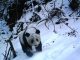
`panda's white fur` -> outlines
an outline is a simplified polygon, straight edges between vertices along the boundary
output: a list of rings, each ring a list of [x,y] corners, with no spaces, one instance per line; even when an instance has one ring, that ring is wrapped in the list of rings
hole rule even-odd
[[[36,32],[37,29],[33,27],[29,27],[31,28],[27,28],[27,30],[24,30],[19,33],[19,39],[21,44],[25,45],[25,43],[23,39],[23,35],[27,33],[31,34],[29,36],[25,36],[25,38],[27,42],[29,45],[29,47],[30,45],[32,49],[33,45],[36,49],[38,46],[40,47],[41,50],[42,46],[41,44],[41,47],[38,45],[40,45],[41,42],[40,33],[38,35]],[[29,48],[30,52],[32,52],[31,48],[30,50]],[[33,41],[32,42],[32,40],[33,40]],[[28,48],[27,47],[27,49],[28,49]]]
[[[24,30],[20,32],[18,36],[19,36],[19,39],[20,43],[24,44],[23,40],[23,36]]]
[[[30,36],[29,37],[26,37],[28,44],[30,44],[31,46],[34,46],[37,47],[40,44],[41,38],[40,38],[40,34],[37,34],[35,33],[36,31],[35,28],[30,28],[26,30],[26,32],[30,33]],[[31,43],[32,38],[34,41],[33,43]],[[36,40],[36,39],[38,39]],[[39,40],[37,41],[37,40]]]
[[[24,44],[23,39],[23,33],[30,33],[30,36],[28,38],[26,35],[26,39],[28,43],[30,46],[35,46],[36,48],[39,44],[41,40],[40,35],[41,34],[37,34],[34,32],[36,32],[35,28],[32,27],[28,28],[25,32],[24,30],[19,33],[19,38],[21,43]],[[34,41],[34,43],[31,43],[32,38]],[[36,40],[37,38],[38,40],[39,41]]]

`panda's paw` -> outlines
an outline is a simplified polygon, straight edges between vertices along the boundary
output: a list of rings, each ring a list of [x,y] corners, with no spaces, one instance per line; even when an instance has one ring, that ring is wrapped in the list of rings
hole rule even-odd
[[[39,52],[43,51],[42,50],[42,46],[41,42],[37,48],[36,46],[36,50]]]
[[[32,57],[33,55],[34,54],[30,52],[26,52],[26,54],[28,57]]]
[[[23,49],[23,52],[26,53],[26,49]]]
[[[42,51],[42,48],[38,48],[37,51],[40,52]]]

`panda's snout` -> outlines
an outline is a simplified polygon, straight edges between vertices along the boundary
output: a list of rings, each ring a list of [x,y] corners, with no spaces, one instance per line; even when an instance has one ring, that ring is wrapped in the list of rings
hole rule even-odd
[[[37,47],[37,45],[33,45],[36,47]]]

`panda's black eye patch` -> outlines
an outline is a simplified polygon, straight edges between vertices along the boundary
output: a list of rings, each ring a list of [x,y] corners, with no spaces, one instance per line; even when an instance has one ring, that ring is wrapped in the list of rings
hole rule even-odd
[[[28,33],[24,34],[28,37],[31,35]]]
[[[31,40],[31,43],[35,42],[33,41],[35,40]]]
[[[35,40],[38,41],[38,39]]]
[[[36,33],[36,34],[40,34],[40,32],[37,28]]]

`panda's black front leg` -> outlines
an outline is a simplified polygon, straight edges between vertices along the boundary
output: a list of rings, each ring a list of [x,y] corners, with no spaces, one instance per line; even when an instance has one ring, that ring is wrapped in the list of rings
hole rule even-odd
[[[33,54],[30,50],[32,49],[29,50],[25,45],[21,43],[22,49],[25,54],[26,52],[26,55],[30,57],[34,55]],[[30,48],[31,48],[31,47],[30,46]]]
[[[33,55],[33,53],[31,51],[27,50],[26,49],[26,54],[27,56],[32,57]]]
[[[26,52],[26,48],[24,44],[21,43],[21,46],[24,53]]]
[[[36,47],[36,50],[40,52],[41,50],[42,52],[42,43],[40,42],[39,46]]]

